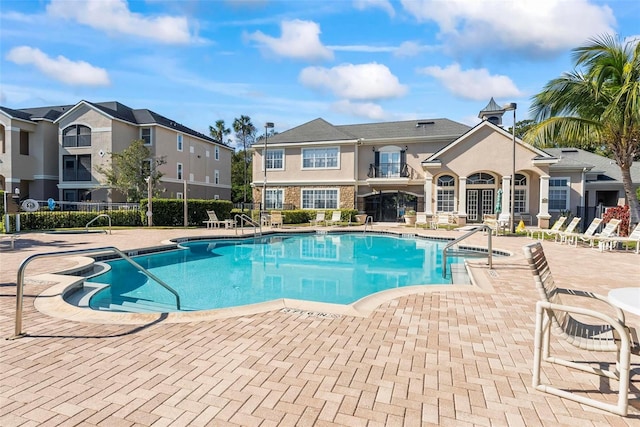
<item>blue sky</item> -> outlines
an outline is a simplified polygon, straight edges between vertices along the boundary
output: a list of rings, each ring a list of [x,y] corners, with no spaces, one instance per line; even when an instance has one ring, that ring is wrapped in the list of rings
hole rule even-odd
[[[74,104],[82,99],[95,102],[119,101],[133,108],[147,108],[208,135],[208,127],[222,118],[229,127],[237,116],[248,115],[260,132],[266,121],[273,122],[278,133],[319,117],[336,124],[435,118],[446,118],[472,125],[477,122],[477,114],[493,96],[499,104],[518,102],[517,120],[528,118],[529,101],[549,80],[572,68],[571,49],[607,32],[626,38],[640,37],[640,0],[399,0],[185,0],[179,1],[157,0],[2,0],[0,7],[0,104],[13,109],[49,105]]]

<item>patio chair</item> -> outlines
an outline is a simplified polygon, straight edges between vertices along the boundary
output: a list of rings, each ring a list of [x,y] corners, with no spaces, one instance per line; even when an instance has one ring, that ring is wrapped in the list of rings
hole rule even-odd
[[[205,224],[207,228],[219,228],[220,224],[226,225],[224,221],[219,220],[214,210],[207,210],[207,214],[209,219],[205,221],[202,222],[205,223]]]
[[[416,221],[414,224],[414,228],[416,228],[420,225],[424,225],[425,226],[429,225],[429,221],[427,220],[427,216],[426,212],[417,212],[416,215]]]
[[[439,213],[437,214],[436,214],[431,222],[431,228],[433,229],[437,229],[441,226],[447,227],[447,231],[452,222],[449,214],[447,213]]]
[[[626,325],[623,311],[608,302],[607,298],[593,293],[556,287],[541,242],[535,242],[523,247],[524,254],[534,278],[534,282],[541,299],[536,304],[536,312],[534,358],[532,385],[535,389],[621,415],[627,415],[630,371],[630,354],[640,354],[640,345],[637,341],[637,332]],[[543,384],[541,378],[541,362],[556,364],[593,374],[604,376],[619,381],[619,387],[617,404],[607,403],[575,393],[571,390],[557,388],[549,384]],[[617,364],[607,371],[602,363],[598,363],[598,367],[590,366],[590,362],[578,362],[551,355],[550,346],[551,331],[561,339],[582,350],[613,352],[617,353]],[[603,306],[607,306],[614,316],[605,313],[600,309],[596,310],[580,306],[565,305],[560,295],[568,295],[587,298],[593,301],[600,301]],[[588,321],[596,323],[583,323]]]
[[[542,233],[545,231],[549,231],[547,229],[537,228],[533,228],[529,229],[526,229],[527,236],[533,239],[537,233],[540,237],[541,240],[543,237]],[[564,224],[567,218],[566,216],[560,216],[549,230],[559,231]]]
[[[333,211],[332,214],[331,219],[326,221],[327,226],[328,225],[332,225],[337,224],[341,222],[341,211],[337,210],[335,211]]]
[[[315,226],[319,225],[320,223],[324,223],[322,224],[326,225],[325,216],[325,211],[317,211],[315,219],[309,220],[310,224],[310,225]]]
[[[574,246],[577,246],[579,240],[584,241],[591,241],[594,237],[596,231],[602,222],[602,218],[594,218],[589,226],[584,233],[567,233],[566,230],[563,236],[566,243],[573,243]]]
[[[581,219],[580,217],[574,217],[567,226],[564,230],[555,231],[547,230],[546,234],[550,236],[553,235],[556,242],[565,243],[566,239],[565,234],[570,234],[574,232]],[[545,233],[543,230],[543,239]]]
[[[16,249],[15,248],[15,241],[21,236],[18,234],[11,234],[9,235],[1,236],[0,239],[1,242],[8,242],[11,249],[12,250]]]
[[[630,243],[635,243],[635,253],[640,255],[640,223],[638,223],[631,233],[627,237],[618,236],[614,236],[602,238],[601,241],[606,247],[607,249],[612,250],[618,243],[622,243],[627,250]]]
[[[282,227],[283,225],[283,216],[281,211],[277,211],[273,210],[275,211],[271,211],[270,224],[272,228]]]

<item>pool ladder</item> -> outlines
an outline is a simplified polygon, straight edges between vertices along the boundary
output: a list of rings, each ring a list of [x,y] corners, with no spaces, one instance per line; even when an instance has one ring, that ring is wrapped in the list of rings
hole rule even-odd
[[[23,300],[25,271],[28,264],[32,261],[39,258],[96,253],[115,253],[138,270],[159,284],[175,296],[177,310],[181,310],[180,298],[179,294],[170,286],[136,262],[118,248],[110,246],[106,247],[75,250],[34,254],[24,259],[18,269],[16,287],[16,306],[15,335],[9,339],[15,339],[26,335],[22,331]]]
[[[371,229],[373,229],[373,217],[371,216],[367,216],[365,220],[364,229],[363,234],[366,233],[367,229],[367,225],[370,225]]]
[[[99,214],[85,225],[85,229],[87,233],[89,231],[88,229],[89,225],[96,221],[97,220],[102,217],[104,217],[108,218],[109,230],[109,234],[112,234],[111,229],[112,224],[111,221],[111,217],[107,214]],[[105,233],[106,235],[106,230]]]
[[[248,224],[254,227],[254,236],[262,236],[262,226],[261,222],[255,222],[252,218],[245,214],[236,214],[234,217],[234,222],[240,226],[235,227],[237,236],[238,232],[238,227],[242,228],[244,231],[244,224]]]
[[[447,250],[453,246],[464,240],[474,234],[480,231],[486,232],[488,236],[488,247],[487,251],[488,255],[488,261],[489,269],[492,269],[492,230],[489,226],[485,225],[481,225],[471,230],[460,237],[448,243],[444,248],[442,254],[442,272],[443,278],[447,278]]]

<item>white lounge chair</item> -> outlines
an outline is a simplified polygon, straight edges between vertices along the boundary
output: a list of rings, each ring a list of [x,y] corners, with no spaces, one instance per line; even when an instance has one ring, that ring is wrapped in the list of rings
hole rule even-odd
[[[565,243],[571,243],[575,246],[577,246],[579,240],[584,241],[591,241],[596,231],[602,222],[602,218],[594,218],[589,226],[584,233],[569,233],[565,232],[563,236]]]
[[[316,218],[311,220],[309,220],[310,224],[310,225],[314,226],[320,225],[318,224],[323,223],[323,225],[326,225],[325,216],[325,211],[318,211],[316,214]]]
[[[606,237],[601,239],[602,244],[606,246],[607,249],[612,250],[618,243],[622,243],[625,247],[627,249],[630,243],[635,243],[635,253],[640,255],[640,223],[638,223],[631,233],[627,237],[618,236]]]
[[[429,225],[429,221],[427,220],[427,216],[426,212],[417,212],[416,215],[416,221],[414,224],[414,228],[416,228],[420,225],[424,225],[425,226]]]
[[[333,211],[332,214],[331,219],[325,221],[327,225],[333,225],[337,224],[341,222],[341,211],[337,210],[335,211]]]
[[[560,241],[560,243],[564,243],[566,240],[565,234],[570,234],[574,232],[581,219],[580,217],[574,217],[567,226],[564,230],[556,231],[547,230],[547,234],[550,236],[553,235],[556,242]],[[543,230],[543,238],[545,233]]]
[[[628,401],[630,370],[630,354],[640,354],[640,345],[637,341],[637,332],[625,324],[625,317],[622,310],[609,303],[607,298],[593,293],[556,287],[541,242],[536,242],[523,247],[525,257],[533,274],[535,285],[541,298],[536,305],[536,313],[533,374],[532,385],[535,389],[591,406],[625,416],[628,409]],[[586,397],[584,393],[577,394],[571,390],[557,388],[548,383],[543,384],[541,372],[542,362],[552,363],[618,380],[619,386],[617,405]],[[608,370],[602,366],[594,367],[588,362],[575,362],[578,357],[567,360],[551,355],[550,340],[551,332],[581,350],[613,352],[617,354],[617,362]],[[561,295],[568,295],[601,301],[605,311],[567,305],[561,300]],[[602,385],[606,393],[610,393],[609,384]],[[556,378],[555,374],[549,378]]]
[[[531,238],[535,238],[535,235],[538,234],[542,240],[543,236],[543,232],[551,230],[554,231],[559,231],[564,224],[567,218],[566,216],[560,216],[556,221],[550,229],[534,228],[526,229],[527,236]]]
[[[225,226],[225,221],[223,221],[219,220],[217,216],[215,211],[211,210],[207,210],[207,214],[209,219],[205,221],[203,221],[205,224],[207,228],[219,228],[221,224]]]
[[[431,222],[431,228],[433,229],[437,229],[441,227],[442,226],[446,227],[448,231],[450,225],[452,224],[452,220],[449,213],[439,213],[435,215]]]

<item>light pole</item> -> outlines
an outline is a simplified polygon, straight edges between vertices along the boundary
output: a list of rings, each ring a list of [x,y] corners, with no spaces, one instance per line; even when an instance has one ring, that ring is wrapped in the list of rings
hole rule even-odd
[[[510,217],[509,228],[511,233],[515,233],[515,199],[515,184],[516,162],[516,128],[515,130],[516,122],[516,115],[517,103],[509,103],[503,107],[505,111],[513,111],[512,141],[512,173],[510,191]]]
[[[265,136],[263,154],[264,179],[263,181],[262,202],[262,207],[261,205],[262,210],[266,210],[266,201],[267,179],[267,152],[268,130],[270,128],[274,128],[274,122],[265,122]]]
[[[148,207],[146,215],[147,215],[148,221],[148,225],[149,227],[153,225],[152,218],[153,213],[152,212],[152,177],[150,176],[144,179],[147,183],[148,201]]]

